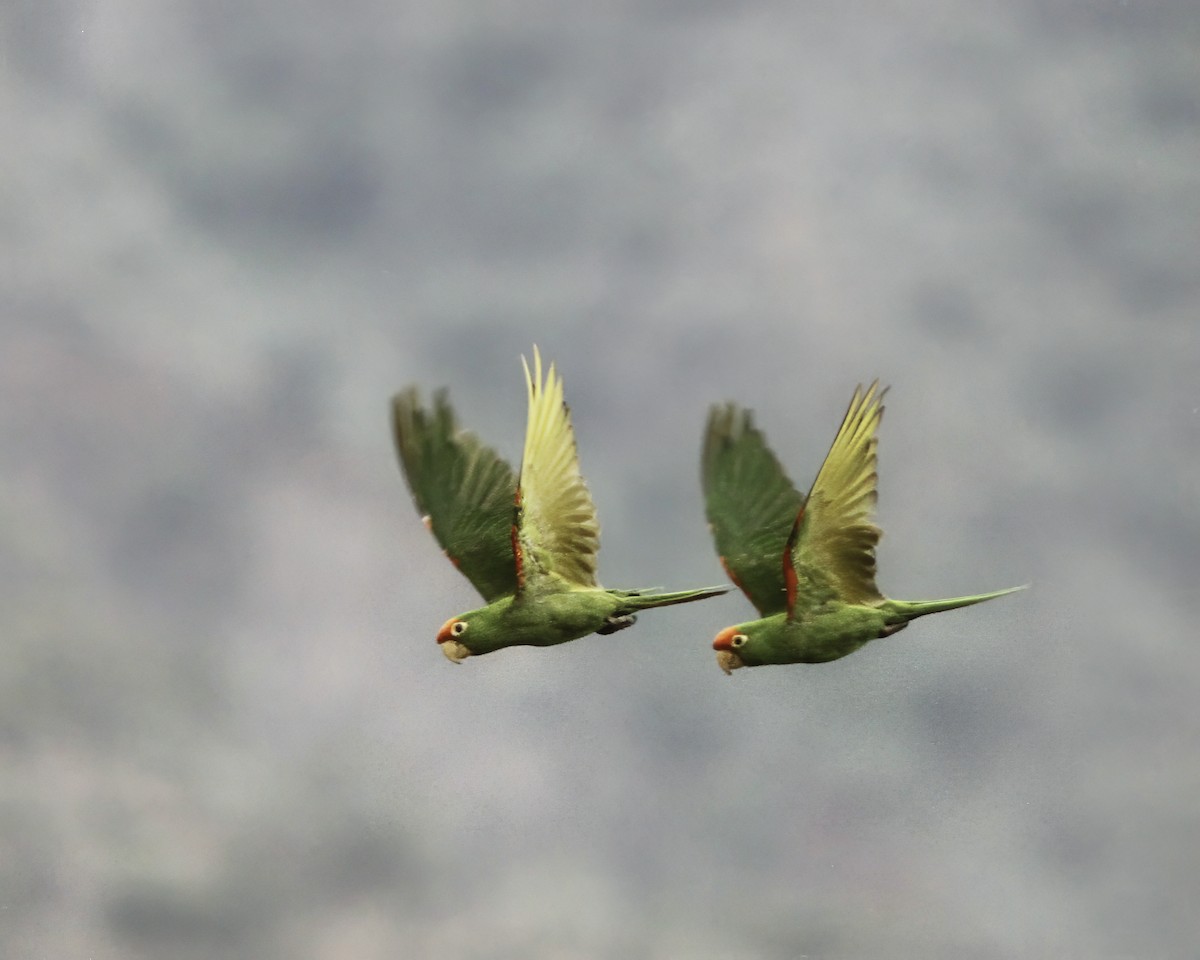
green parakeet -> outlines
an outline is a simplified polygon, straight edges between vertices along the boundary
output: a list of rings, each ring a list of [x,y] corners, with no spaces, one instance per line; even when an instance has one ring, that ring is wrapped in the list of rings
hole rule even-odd
[[[722,629],[713,642],[719,666],[727,673],[744,666],[828,662],[850,654],[870,640],[895,634],[916,617],[979,603],[1023,588],[935,601],[902,601],[885,598],[876,587],[875,548],[882,531],[869,520],[877,498],[876,433],[884,410],[878,380],[865,391],[858,386],[832,446],[806,499],[795,489],[754,423],[752,413],[731,403],[710,409],[702,455],[702,480],[708,521],[723,568],[759,611],[762,618]]]
[[[481,593],[487,605],[448,619],[435,638],[444,654],[454,662],[514,645],[552,646],[594,633],[608,634],[634,624],[636,611],[709,598],[730,588],[716,587],[670,593],[602,589],[596,578],[599,531],[594,505],[580,472],[575,440],[560,378],[551,364],[544,380],[540,354],[535,345],[533,374],[522,357],[528,394],[528,422],[519,479],[508,464],[470,432],[460,430],[444,389],[435,394],[431,410],[424,407],[414,387],[397,394],[392,401],[392,425],[399,461],[419,512],[450,560]]]

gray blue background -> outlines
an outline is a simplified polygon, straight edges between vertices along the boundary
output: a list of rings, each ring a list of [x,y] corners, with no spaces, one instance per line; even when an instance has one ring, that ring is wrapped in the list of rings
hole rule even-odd
[[[1116,2],[468,2],[221,0],[16,0],[0,10],[0,624],[0,955],[33,958],[664,958],[1186,956],[1200,938],[1200,629],[1200,10],[1189,0]],[[698,493],[698,448],[707,405],[729,397],[751,406],[797,485],[810,483],[856,383],[879,376],[892,385],[880,445],[880,586],[892,596],[927,599],[1033,582],[1030,592],[932,619],[831,665],[720,674],[709,647],[715,631],[752,613],[741,595],[645,615],[635,629],[547,650],[512,650],[451,667],[432,641],[439,624],[478,601],[418,522],[389,445],[386,398],[406,383],[449,387],[462,419],[515,462],[525,427],[520,358],[536,342],[561,368],[603,534],[601,573],[606,585],[678,588],[721,581]]]

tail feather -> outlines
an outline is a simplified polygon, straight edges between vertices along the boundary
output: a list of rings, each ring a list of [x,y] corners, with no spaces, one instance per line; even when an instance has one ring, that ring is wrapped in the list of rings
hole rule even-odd
[[[904,623],[922,616],[968,606],[1013,593],[1027,588],[1029,584],[982,594],[929,601],[911,601],[887,600],[883,605],[895,618],[894,622]]]
[[[612,590],[611,593],[625,601],[620,613],[630,613],[634,611],[697,601],[725,594],[731,589],[728,585],[675,592],[657,593],[647,590]]]

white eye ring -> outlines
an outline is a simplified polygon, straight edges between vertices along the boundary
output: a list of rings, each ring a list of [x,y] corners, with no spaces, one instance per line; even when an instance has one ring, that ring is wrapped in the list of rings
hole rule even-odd
[[[746,634],[735,634],[731,639],[731,646],[735,648],[739,648],[747,642],[748,638]]]
[[[460,620],[453,623],[451,627],[451,634],[454,636],[460,636],[465,633],[468,627],[468,623]]]

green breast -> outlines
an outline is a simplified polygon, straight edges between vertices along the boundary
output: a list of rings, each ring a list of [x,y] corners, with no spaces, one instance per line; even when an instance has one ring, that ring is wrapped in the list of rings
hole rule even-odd
[[[763,626],[753,631],[753,649],[743,650],[742,655],[748,664],[822,663],[838,659],[852,653],[864,644],[879,637],[885,624],[883,613],[875,608],[856,605],[837,604],[824,607],[821,611],[802,620],[788,622],[782,614],[762,621]]]

